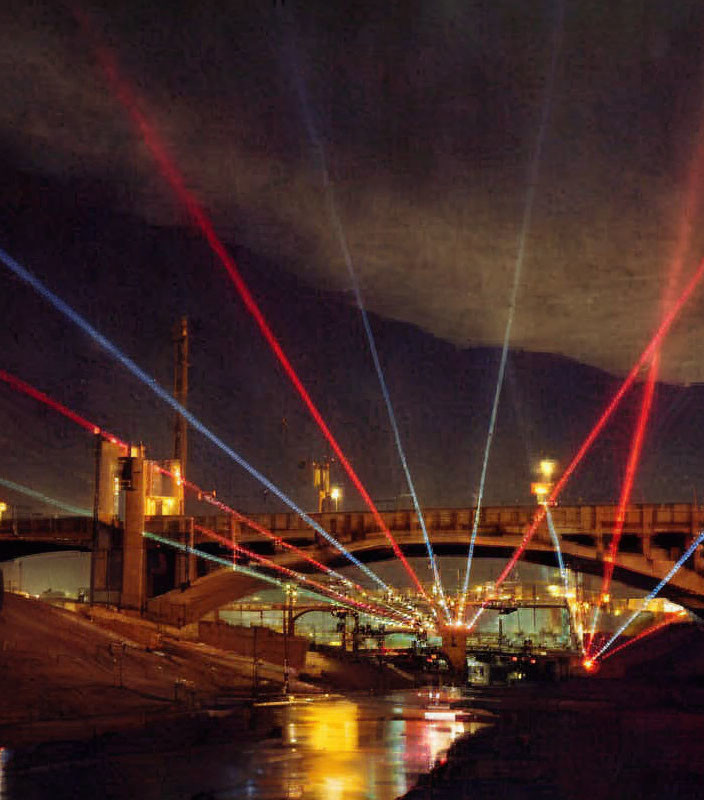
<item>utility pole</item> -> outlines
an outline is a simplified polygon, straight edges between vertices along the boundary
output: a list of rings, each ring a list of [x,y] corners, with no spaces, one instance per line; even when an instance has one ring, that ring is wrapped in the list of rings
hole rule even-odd
[[[252,693],[255,698],[258,693],[258,677],[257,646],[257,634],[258,628],[254,625],[252,628],[253,633],[252,654]]]
[[[174,352],[174,398],[181,405],[187,408],[188,390],[189,345],[188,322],[187,317],[183,316],[180,321],[175,325],[173,334]],[[174,458],[180,462],[182,477],[187,475],[187,421],[182,415],[177,413],[175,418],[174,429]]]
[[[95,575],[98,546],[100,501],[101,488],[100,486],[102,439],[99,431],[94,438],[95,443],[94,448],[94,492],[91,551],[90,574],[89,602],[91,606],[94,604],[95,590]]]
[[[285,591],[283,618],[284,651],[283,670],[283,694],[288,696],[290,685],[289,648],[289,636],[293,636],[294,628],[293,620],[294,614],[294,606],[296,601],[297,593],[296,587],[290,584],[286,584]]]

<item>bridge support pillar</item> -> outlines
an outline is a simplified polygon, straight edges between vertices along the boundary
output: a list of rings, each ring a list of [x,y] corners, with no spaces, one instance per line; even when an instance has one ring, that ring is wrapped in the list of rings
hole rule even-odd
[[[597,556],[599,560],[603,560],[605,551],[605,547],[604,536],[603,531],[599,530],[600,531],[595,532],[594,539]]]
[[[448,627],[441,630],[442,644],[443,651],[449,660],[454,670],[460,672],[464,672],[466,668],[466,653],[467,635],[465,631]]]
[[[692,542],[697,537],[702,530],[702,519],[699,505],[692,504]],[[692,568],[700,575],[704,575],[704,553],[701,545],[696,549],[693,555]]]
[[[642,506],[642,552],[644,557],[650,561],[652,558],[652,540],[654,524],[654,510],[652,506]]]
[[[694,571],[700,575],[704,575],[704,552],[702,552],[702,548],[700,545],[695,551],[693,557],[693,567]]]
[[[145,562],[145,541],[143,536],[145,515],[145,467],[144,448],[140,446],[137,455],[131,457],[131,468],[130,485],[125,487],[125,514],[123,544],[123,568],[121,605],[126,608],[141,610],[144,604],[146,595]]]
[[[176,566],[175,587],[188,586],[197,576],[197,563],[196,556],[191,552],[176,551]],[[180,531],[179,536],[181,543],[193,549],[195,543],[194,534],[194,522],[193,518],[186,518],[184,528]]]

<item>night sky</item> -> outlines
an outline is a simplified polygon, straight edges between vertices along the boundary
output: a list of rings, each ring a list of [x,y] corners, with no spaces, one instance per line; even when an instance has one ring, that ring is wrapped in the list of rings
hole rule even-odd
[[[368,307],[422,504],[429,506],[473,504],[504,330],[530,164],[554,42],[561,41],[539,175],[487,493],[487,502],[530,502],[528,487],[537,458],[550,455],[565,465],[658,323],[677,240],[684,225],[690,239],[677,285],[682,286],[704,254],[699,153],[704,115],[704,6],[694,2],[515,2],[301,3],[260,1],[236,3],[128,2],[83,5],[103,45],[110,48],[193,190],[207,208],[293,363],[381,508],[409,504],[386,413],[325,199],[319,152],[311,143],[306,121],[311,119],[322,144],[337,206]],[[171,326],[185,312],[192,325],[191,409],[206,424],[309,509],[314,496],[298,461],[325,456],[327,447],[284,377],[228,279],[170,191],[96,64],[93,42],[63,3],[8,1],[0,9],[0,246],[18,258],[163,384],[172,385]],[[171,456],[171,415],[156,398],[3,268],[0,272],[0,368],[12,371],[123,438],[145,441],[154,458]],[[704,490],[703,287],[689,304],[664,348],[653,419],[633,500],[688,500]],[[69,501],[91,504],[91,437],[0,385],[0,475]],[[564,496],[566,502],[616,500],[637,408],[635,392]],[[189,475],[233,504],[257,511],[278,507],[241,471],[194,433]],[[347,508],[362,506],[340,472]]]

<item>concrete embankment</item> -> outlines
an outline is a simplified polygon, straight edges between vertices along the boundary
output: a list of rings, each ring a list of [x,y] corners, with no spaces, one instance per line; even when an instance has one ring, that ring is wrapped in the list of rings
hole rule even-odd
[[[325,691],[386,691],[411,685],[414,679],[391,668],[349,656],[306,652],[308,642],[264,629],[236,629],[223,624],[201,623],[177,629],[105,608],[78,605],[71,609],[52,606],[38,600],[7,594],[0,616],[0,746],[18,746],[53,740],[82,740],[114,730],[147,728],[179,719],[181,725],[200,725],[217,714],[235,716],[240,727],[250,725],[253,699],[280,694],[284,684],[284,659],[289,663],[289,690],[297,695]]]
[[[194,640],[183,640],[155,630],[153,626],[106,612],[97,612],[94,622],[74,612],[15,595],[6,595],[0,621],[0,746],[65,738],[81,738],[108,730],[148,725],[180,716],[191,720],[212,713],[212,709],[226,708],[246,719],[249,702],[255,693],[280,691],[283,681],[283,666],[257,660],[256,669],[253,660]],[[315,688],[292,680],[294,691],[311,691]]]

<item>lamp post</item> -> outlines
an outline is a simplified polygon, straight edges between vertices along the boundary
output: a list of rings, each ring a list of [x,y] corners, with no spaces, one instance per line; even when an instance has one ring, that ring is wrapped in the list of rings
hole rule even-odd
[[[542,476],[546,481],[550,481],[555,471],[557,465],[555,461],[551,459],[543,459],[540,463],[539,469]]]
[[[284,648],[284,675],[283,692],[286,697],[289,693],[290,676],[288,652],[288,640],[289,634],[293,634],[293,610],[297,595],[297,591],[296,587],[290,584],[286,584],[284,588],[285,592],[284,617],[283,622]]]
[[[254,697],[256,697],[258,693],[258,684],[257,641],[257,627],[253,625],[252,656],[252,692]]]
[[[531,483],[531,493],[535,495],[538,505],[546,505],[554,486],[552,480],[553,476],[557,467],[557,463],[551,459],[542,459],[538,466],[538,472],[541,480]]]

